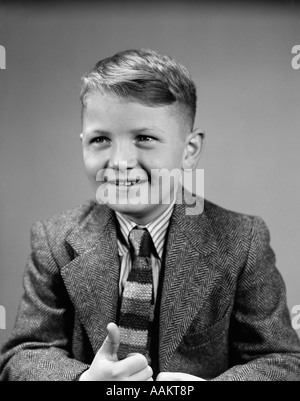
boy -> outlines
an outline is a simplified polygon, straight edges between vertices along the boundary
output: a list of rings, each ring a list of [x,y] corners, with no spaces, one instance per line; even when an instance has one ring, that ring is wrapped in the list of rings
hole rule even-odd
[[[101,61],[83,78],[81,95],[83,128],[81,136],[85,168],[95,190],[98,202],[92,201],[45,222],[37,222],[32,229],[32,252],[24,277],[24,294],[13,333],[2,351],[0,370],[2,380],[76,380],[89,381],[112,380],[300,380],[300,346],[298,338],[291,326],[283,281],[275,265],[275,256],[269,245],[268,230],[261,219],[228,211],[205,200],[203,208],[196,213],[187,213],[194,197],[182,188],[178,177],[162,183],[160,171],[195,171],[201,153],[204,136],[200,129],[193,129],[196,106],[196,89],[187,70],[170,58],[149,50],[130,50]],[[203,204],[197,197],[195,206]]]

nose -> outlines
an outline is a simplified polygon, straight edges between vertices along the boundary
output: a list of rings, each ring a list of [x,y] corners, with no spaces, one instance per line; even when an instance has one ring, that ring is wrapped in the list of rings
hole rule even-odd
[[[108,165],[111,168],[119,170],[125,170],[129,168],[132,168],[136,167],[137,163],[137,157],[133,148],[130,144],[127,144],[123,142],[124,143],[116,143],[112,146],[111,151],[110,157]]]

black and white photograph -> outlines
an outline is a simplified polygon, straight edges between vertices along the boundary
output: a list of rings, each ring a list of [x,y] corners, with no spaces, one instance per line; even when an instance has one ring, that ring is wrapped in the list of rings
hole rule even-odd
[[[197,395],[201,381],[300,381],[300,4],[298,0],[264,1],[122,0],[50,1],[0,0],[0,381],[63,381],[136,382],[134,385],[106,384],[101,396]],[[137,382],[152,382],[144,387]]]

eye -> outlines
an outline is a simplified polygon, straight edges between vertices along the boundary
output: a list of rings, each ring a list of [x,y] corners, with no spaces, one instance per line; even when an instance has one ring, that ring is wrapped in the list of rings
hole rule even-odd
[[[90,144],[106,144],[110,143],[110,139],[106,137],[95,137],[90,140]]]
[[[140,135],[137,137],[137,141],[139,142],[143,142],[143,143],[147,142],[151,142],[155,141],[155,138],[147,135]]]

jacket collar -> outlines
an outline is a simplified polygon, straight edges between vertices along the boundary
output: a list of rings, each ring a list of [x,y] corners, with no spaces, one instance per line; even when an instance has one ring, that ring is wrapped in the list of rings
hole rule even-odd
[[[71,245],[74,250],[80,255],[93,248],[98,244],[103,242],[103,245],[108,242],[109,238],[113,240],[116,239],[116,221],[114,212],[106,206],[95,203],[89,214],[85,216],[79,225],[75,229],[70,232],[66,238],[67,243]],[[113,241],[108,244],[113,247],[116,241]]]
[[[180,230],[200,253],[208,254],[216,249],[215,235],[212,228],[204,207],[204,200],[182,191],[178,193],[173,213],[170,220],[169,235]],[[88,250],[96,246],[100,241],[108,242],[108,237],[113,241],[108,244],[113,247],[117,245],[117,219],[114,212],[105,205],[100,205],[96,203],[90,212],[73,231],[68,234],[66,240],[75,250],[78,254],[82,254]],[[173,242],[174,238],[168,238],[168,243]]]

